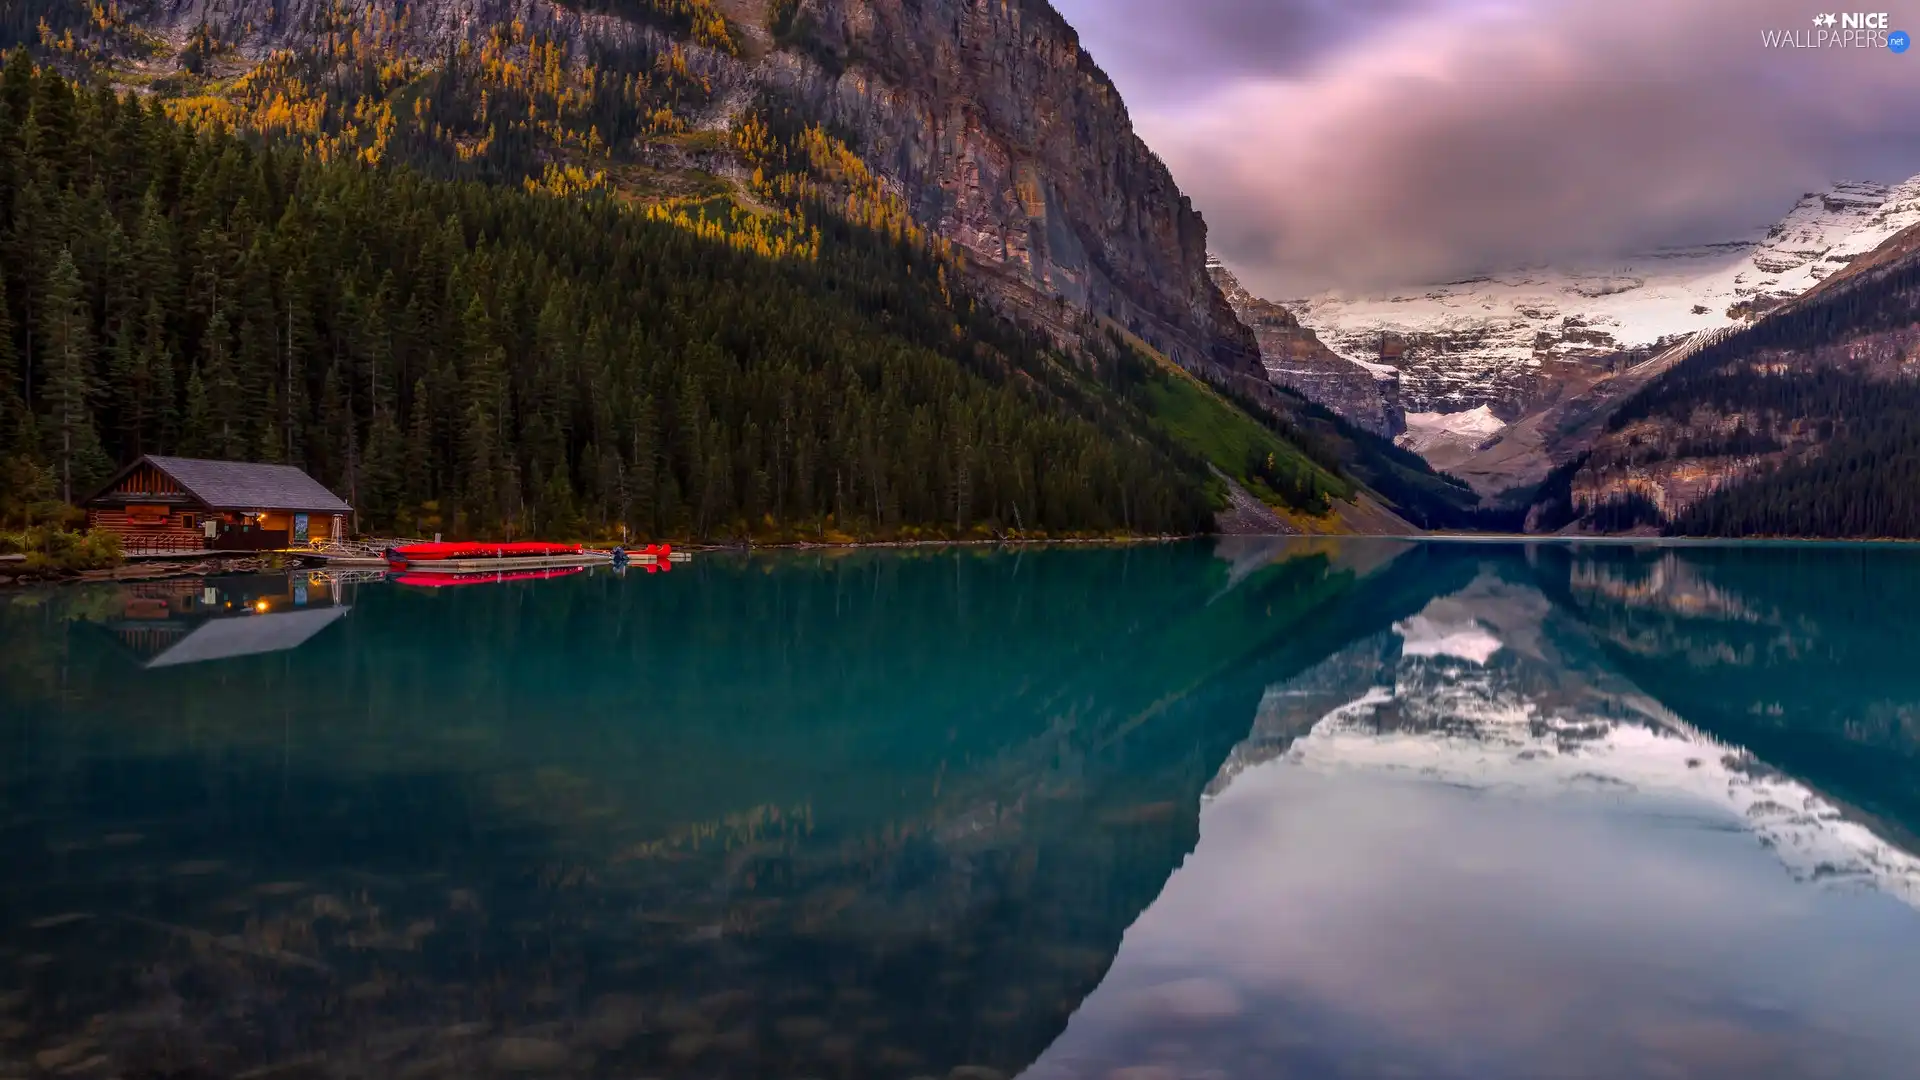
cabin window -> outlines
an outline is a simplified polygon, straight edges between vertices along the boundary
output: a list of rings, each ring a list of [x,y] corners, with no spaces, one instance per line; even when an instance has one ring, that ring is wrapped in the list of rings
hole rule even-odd
[[[194,514],[190,513],[183,513],[181,516],[181,528],[191,530],[196,527],[196,519]]]

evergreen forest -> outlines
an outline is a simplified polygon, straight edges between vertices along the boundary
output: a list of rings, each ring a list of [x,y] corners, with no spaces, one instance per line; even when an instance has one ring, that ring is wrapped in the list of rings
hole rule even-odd
[[[1616,507],[1589,522],[1600,529],[1657,523],[1672,535],[1741,537],[1796,536],[1855,538],[1920,536],[1920,383],[1895,372],[1903,355],[1920,356],[1920,341],[1910,331],[1920,320],[1920,260],[1910,258],[1865,273],[1789,307],[1685,360],[1627,402],[1608,420],[1611,431],[1648,416],[1684,425],[1698,408],[1741,418],[1729,431],[1689,435],[1670,452],[1677,457],[1744,456],[1790,450],[1783,463],[1713,493],[1666,522],[1651,504]],[[1656,461],[1662,452],[1653,447],[1639,458]]]
[[[440,177],[407,166],[336,157],[177,116],[157,99],[84,86],[16,51],[0,79],[0,433],[6,513],[43,499],[75,500],[140,452],[298,463],[356,505],[366,530],[477,536],[615,536],[756,540],[1194,532],[1207,530],[1218,491],[1204,461],[1070,359],[966,297],[943,247],[881,220],[813,212],[782,227],[795,242],[780,250],[736,209],[643,214],[611,197]],[[753,137],[803,152],[832,153],[825,136],[772,120]]]

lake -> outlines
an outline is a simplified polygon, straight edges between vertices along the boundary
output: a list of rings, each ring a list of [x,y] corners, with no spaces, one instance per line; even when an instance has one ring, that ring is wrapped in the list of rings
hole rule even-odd
[[[1105,549],[875,551],[704,557],[676,569],[430,589],[307,572],[0,592],[0,1077],[710,1077],[1169,1080],[1252,1077],[1895,1077],[1920,1056],[1920,550],[1836,546],[1681,548],[1237,539]]]

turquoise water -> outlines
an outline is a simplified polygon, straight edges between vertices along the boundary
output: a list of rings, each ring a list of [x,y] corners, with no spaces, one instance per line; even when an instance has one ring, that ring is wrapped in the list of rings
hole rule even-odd
[[[1030,1077],[1896,1077],[1920,1054],[1920,741],[1920,552],[1851,548],[1587,548],[1245,540],[1125,549],[707,556],[672,571],[429,589],[300,573],[0,593],[0,1077]]]

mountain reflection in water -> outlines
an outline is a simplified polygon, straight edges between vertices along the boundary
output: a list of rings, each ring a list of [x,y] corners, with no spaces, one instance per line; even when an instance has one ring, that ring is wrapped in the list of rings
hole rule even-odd
[[[427,592],[379,584],[253,583],[258,618],[158,613],[134,585],[16,594],[0,616],[0,828],[0,1075],[933,1077],[1442,1076],[1897,1076],[1920,1045],[1905,1018],[1920,1002],[1912,716],[1920,684],[1898,643],[1920,589],[1920,559],[1903,551],[1505,547],[1236,539],[1211,544],[1094,551],[869,553],[704,560],[663,578],[578,577]],[[173,621],[219,650],[159,667],[127,624]],[[283,597],[290,614],[336,611],[310,630],[270,619]]]

